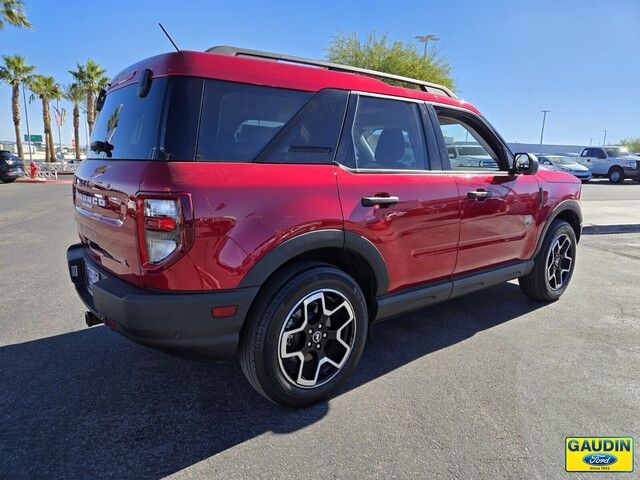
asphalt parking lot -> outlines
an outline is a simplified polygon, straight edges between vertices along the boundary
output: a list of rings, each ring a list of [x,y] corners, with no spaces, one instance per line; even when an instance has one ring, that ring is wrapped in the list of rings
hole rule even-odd
[[[640,438],[640,233],[582,236],[572,286],[559,302],[546,306],[526,299],[514,282],[505,284],[375,326],[356,375],[334,399],[306,410],[283,409],[266,402],[249,387],[236,363],[211,364],[172,357],[135,345],[104,327],[85,328],[82,307],[66,274],[65,249],[76,240],[69,185],[0,184],[0,478],[158,478],[171,475],[180,478],[541,478],[590,477],[564,472],[564,437],[574,435],[631,435]],[[584,203],[622,201],[618,209],[640,202],[640,184],[612,185],[597,182],[583,187]]]

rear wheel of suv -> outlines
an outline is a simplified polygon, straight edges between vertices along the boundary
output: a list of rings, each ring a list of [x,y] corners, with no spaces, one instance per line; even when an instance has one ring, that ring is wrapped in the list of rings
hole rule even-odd
[[[574,230],[565,220],[555,220],[550,227],[542,246],[534,260],[534,267],[530,273],[519,278],[519,284],[523,292],[532,299],[544,301],[555,301],[564,293],[571,279],[575,265],[576,249],[577,242]]]
[[[344,272],[330,265],[314,263],[301,263],[285,269],[269,282],[254,306],[243,331],[240,348],[240,364],[247,379],[258,392],[275,403],[293,406],[304,406],[312,404],[331,394],[350,377],[355,369],[363,350],[368,330],[368,311],[364,295],[355,280]]]
[[[609,170],[608,177],[610,182],[613,183],[618,184],[623,182],[624,180],[624,172],[622,168],[615,166]]]

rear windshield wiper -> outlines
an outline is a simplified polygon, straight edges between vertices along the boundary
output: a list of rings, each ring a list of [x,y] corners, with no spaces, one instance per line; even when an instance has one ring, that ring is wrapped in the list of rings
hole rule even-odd
[[[112,157],[112,150],[114,149],[114,145],[108,142],[104,141],[93,141],[90,147],[92,151],[98,153],[102,152],[106,153],[106,157]]]

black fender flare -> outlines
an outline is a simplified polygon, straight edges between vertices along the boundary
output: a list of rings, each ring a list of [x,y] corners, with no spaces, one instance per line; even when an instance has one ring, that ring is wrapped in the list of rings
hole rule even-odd
[[[377,288],[376,296],[380,296],[388,291],[389,277],[387,267],[382,255],[375,245],[365,238],[353,232],[336,229],[325,229],[304,233],[287,240],[274,248],[257,261],[255,265],[250,269],[239,284],[238,288],[261,286],[274,271],[297,256],[323,248],[337,248],[357,254],[368,263],[375,277]]]
[[[539,253],[549,228],[555,219],[562,213],[569,210],[576,214],[579,220],[580,230],[582,229],[582,215],[580,205],[577,200],[565,200],[557,205],[555,209],[550,214],[546,221],[534,252],[531,258],[533,258]],[[579,233],[576,237],[580,237]]]

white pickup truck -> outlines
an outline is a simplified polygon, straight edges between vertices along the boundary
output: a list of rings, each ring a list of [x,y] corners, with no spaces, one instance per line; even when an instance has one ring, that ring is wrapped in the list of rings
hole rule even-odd
[[[605,147],[591,147],[585,148],[577,159],[579,163],[589,168],[594,177],[608,177],[610,182],[615,183],[621,183],[627,178],[635,179],[636,181],[640,181],[640,157],[631,153],[626,147],[616,146],[607,146]]]

